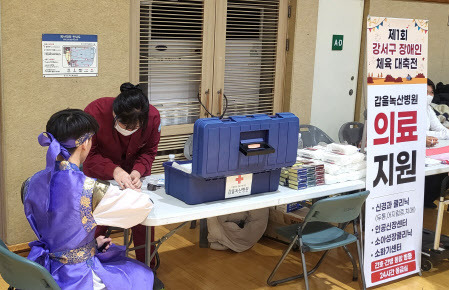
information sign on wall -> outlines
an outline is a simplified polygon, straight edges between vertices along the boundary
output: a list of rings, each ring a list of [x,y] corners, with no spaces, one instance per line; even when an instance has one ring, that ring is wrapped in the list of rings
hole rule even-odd
[[[332,50],[336,50],[339,51],[343,50],[343,35],[333,35],[332,42]]]
[[[43,77],[73,77],[94,76],[98,76],[98,48],[97,35],[58,34],[42,34],[42,41],[43,73]]]

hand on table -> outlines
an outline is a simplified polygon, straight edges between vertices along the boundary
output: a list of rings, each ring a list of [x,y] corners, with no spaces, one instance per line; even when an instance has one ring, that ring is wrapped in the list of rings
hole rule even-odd
[[[131,176],[125,171],[121,168],[120,167],[116,167],[114,170],[113,175],[114,179],[118,184],[121,189],[129,188],[135,190],[136,188],[133,183]]]
[[[138,171],[134,170],[133,170],[130,175],[132,183],[134,186],[136,190],[140,190],[142,186],[142,183],[140,179],[141,178],[141,174]]]
[[[430,136],[426,136],[426,147],[432,147],[438,144],[438,139],[435,137]]]
[[[109,248],[112,243],[111,244],[112,240],[111,238],[105,238],[105,236],[103,235],[101,235],[96,238],[97,244],[97,248],[100,249],[105,243],[106,245],[102,251],[102,252],[106,252]]]

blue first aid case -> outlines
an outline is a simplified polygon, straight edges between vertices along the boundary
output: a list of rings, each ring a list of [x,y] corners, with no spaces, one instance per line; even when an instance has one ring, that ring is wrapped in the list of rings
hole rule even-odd
[[[245,116],[232,116],[226,119],[210,118],[197,120],[194,126],[193,149],[192,174],[207,178],[248,173],[285,167],[293,165],[296,161],[298,142],[299,120],[293,113],[279,113],[273,116],[264,114]],[[246,145],[255,143],[264,144],[270,146],[246,154],[242,148]]]
[[[166,193],[191,205],[214,201],[225,199],[226,181],[226,177],[214,178],[207,179],[187,173],[172,167],[172,162],[167,162],[163,164],[165,169],[165,187]],[[281,169],[253,173],[252,179],[251,194],[277,191],[279,184],[280,173]],[[192,161],[177,161],[178,164],[184,164],[189,163]]]
[[[251,189],[251,194],[276,191],[279,184],[280,168],[291,166],[296,162],[299,127],[299,120],[293,113],[279,113],[273,116],[263,114],[244,116],[232,116],[226,119],[212,118],[199,119],[194,123],[193,146],[193,157],[192,161],[178,163],[185,163],[192,162],[192,174],[188,174],[171,166],[172,162],[164,162],[166,193],[171,195],[189,204],[194,204],[223,199],[225,199],[226,177],[230,176],[253,173],[253,177]]]

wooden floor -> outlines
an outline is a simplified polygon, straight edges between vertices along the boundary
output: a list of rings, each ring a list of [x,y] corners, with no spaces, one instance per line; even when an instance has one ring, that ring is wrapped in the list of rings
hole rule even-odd
[[[273,288],[266,285],[266,280],[286,246],[266,238],[262,238],[259,243],[249,250],[242,253],[235,253],[231,251],[216,251],[209,249],[199,249],[198,244],[198,228],[193,230],[186,226],[168,240],[160,249],[161,265],[157,273],[159,277],[164,283],[167,289],[305,289],[303,280],[293,281]],[[324,263],[316,273],[309,277],[310,289],[360,289],[360,283],[352,281],[352,265],[343,250],[338,249],[330,252]],[[445,261],[428,272],[424,272],[422,277],[416,275],[372,289],[449,289],[449,261]],[[294,274],[301,270],[299,252],[292,252],[278,271],[278,275],[282,277]],[[433,229],[437,211],[425,209],[424,227]],[[308,266],[312,266],[319,258],[319,254],[307,253],[306,258]],[[158,227],[155,234],[160,237],[176,226],[172,225],[167,227]],[[449,236],[449,213],[446,212],[443,233]],[[0,289],[7,289],[6,284],[0,278]],[[118,237],[113,240],[120,245],[122,239]],[[356,247],[350,247],[351,252],[356,255]]]

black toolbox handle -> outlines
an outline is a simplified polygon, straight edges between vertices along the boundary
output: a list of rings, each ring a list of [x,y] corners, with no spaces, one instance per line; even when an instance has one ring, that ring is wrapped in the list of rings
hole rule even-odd
[[[271,146],[265,142],[260,142],[255,144],[260,144],[260,147],[258,148],[248,148],[249,145],[253,145],[251,144],[244,144],[240,143],[239,150],[242,153],[246,156],[250,156],[263,155],[270,154],[275,152],[275,149]]]

